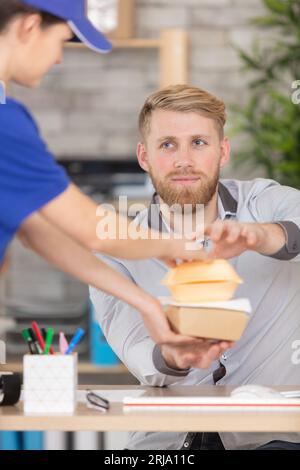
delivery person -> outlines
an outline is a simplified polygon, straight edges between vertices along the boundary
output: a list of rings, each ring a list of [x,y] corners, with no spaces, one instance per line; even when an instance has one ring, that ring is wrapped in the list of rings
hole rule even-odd
[[[132,240],[129,236],[129,223],[126,218],[117,217],[117,229],[121,226],[127,235],[126,239],[99,239],[95,231],[99,220],[96,216],[97,206],[71,183],[63,170],[54,160],[41,137],[32,117],[24,105],[8,97],[5,105],[0,105],[0,264],[3,264],[5,251],[16,232],[26,244],[52,264],[75,277],[125,301],[140,312],[153,339],[159,343],[197,342],[195,339],[183,337],[172,332],[157,300],[92,255],[91,251],[96,250],[115,257],[138,258],[154,257],[166,260],[200,258],[201,251],[193,252],[186,250],[185,240],[151,240],[151,230],[144,232],[140,239]],[[60,62],[65,42],[70,40],[75,36],[96,52],[110,52],[111,45],[92,25],[86,16],[86,2],[82,0],[0,0],[0,81],[8,87],[11,81],[27,87],[36,87],[51,67]]]

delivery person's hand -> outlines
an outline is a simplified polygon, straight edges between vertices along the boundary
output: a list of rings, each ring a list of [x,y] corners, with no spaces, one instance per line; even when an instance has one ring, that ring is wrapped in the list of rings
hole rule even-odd
[[[198,338],[183,335],[175,333],[171,328],[168,320],[159,301],[155,298],[144,292],[144,299],[141,304],[137,305],[137,309],[141,314],[146,327],[150,335],[155,342],[160,345],[191,346],[199,342]],[[135,299],[137,301],[142,297],[140,297]]]
[[[213,248],[208,254],[208,259],[214,259],[221,258],[228,259],[238,256],[247,250],[251,250],[266,255],[274,254],[282,248],[286,242],[284,230],[279,224],[273,223],[268,224],[256,223],[245,223],[228,220],[218,220],[205,227],[205,235],[211,239],[213,243]]]
[[[181,261],[208,260],[208,255],[201,244],[195,243],[196,237],[196,233],[190,238],[183,238],[182,240],[169,238],[167,245],[168,246],[164,245],[165,253],[164,255],[159,258],[166,263],[170,267],[175,267],[179,261]]]
[[[217,343],[212,343],[207,340],[198,338],[194,344],[177,346],[171,345],[161,345],[161,351],[162,355],[167,365],[172,368],[182,370],[182,369],[195,368],[205,369],[210,367],[212,363],[218,359],[223,353],[226,350],[233,347],[234,343],[225,341],[221,341]]]

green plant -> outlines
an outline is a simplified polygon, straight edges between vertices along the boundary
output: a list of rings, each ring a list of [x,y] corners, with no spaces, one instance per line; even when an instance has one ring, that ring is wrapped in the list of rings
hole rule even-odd
[[[235,161],[237,165],[247,161],[264,168],[267,176],[280,182],[300,189],[300,105],[292,102],[292,93],[296,91],[292,88],[292,84],[299,87],[300,83],[293,83],[300,78],[300,0],[262,0],[267,10],[266,16],[254,19],[253,23],[262,28],[276,28],[276,39],[269,46],[254,44],[251,53],[238,50],[246,70],[255,71],[255,78],[250,83],[250,97],[248,103],[243,108],[235,107],[237,122],[234,132],[243,133],[245,145],[235,154]]]

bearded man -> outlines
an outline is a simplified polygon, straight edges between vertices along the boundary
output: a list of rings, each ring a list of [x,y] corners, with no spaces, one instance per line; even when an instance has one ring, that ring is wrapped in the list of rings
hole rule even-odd
[[[222,342],[212,345],[204,340],[196,345],[179,346],[154,344],[136,311],[124,303],[96,289],[91,288],[91,296],[99,323],[109,343],[121,360],[143,385],[162,386],[211,384],[236,386],[251,383],[270,386],[287,385],[294,386],[299,383],[299,361],[295,360],[295,346],[300,342],[300,191],[279,184],[274,180],[259,178],[248,182],[234,179],[220,179],[220,171],[230,160],[230,142],[223,132],[226,119],[224,102],[202,89],[185,85],[178,85],[161,90],[148,97],[141,111],[139,121],[141,140],[137,147],[137,155],[140,166],[149,173],[155,190],[151,206],[137,216],[136,223],[143,227],[150,227],[163,232],[176,232],[182,230],[182,221],[187,219],[192,230],[198,233],[197,214],[203,214],[203,232],[201,242],[209,247],[208,258],[227,258],[244,281],[237,289],[236,296],[249,298],[253,309],[250,320],[240,340],[234,344]],[[159,432],[148,433],[132,432],[127,449],[191,449],[195,450],[248,449],[300,449],[300,435],[296,433],[165,433]],[[125,276],[156,297],[168,295],[168,290],[159,283],[168,270],[160,260],[126,261],[106,257],[105,261]]]

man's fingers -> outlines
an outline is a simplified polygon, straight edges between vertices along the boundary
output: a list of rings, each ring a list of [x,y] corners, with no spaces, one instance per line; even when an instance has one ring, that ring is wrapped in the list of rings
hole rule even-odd
[[[207,352],[208,357],[212,360],[216,360],[220,355],[222,352],[222,350],[219,345],[212,345]]]
[[[233,243],[237,241],[239,237],[244,237],[249,245],[254,245],[257,240],[257,236],[255,232],[247,225],[241,224],[237,222],[224,220],[226,221],[219,220],[206,226],[204,233],[211,238],[212,241],[217,242],[222,238],[226,237],[226,242]]]
[[[249,232],[248,226],[243,226],[242,229],[241,234],[243,237],[247,237],[247,236]]]
[[[184,368],[190,367],[205,368],[210,367],[211,363],[218,359],[222,352],[221,348],[218,344],[210,345],[206,344],[202,344],[202,346],[198,346],[198,351],[193,351],[182,354],[181,358],[179,353],[178,361],[181,360],[185,367]]]
[[[208,355],[203,355],[203,356],[199,358],[197,362],[193,365],[193,367],[197,367],[202,369],[206,369],[210,367],[213,361]]]
[[[241,235],[241,230],[240,226],[232,226],[229,231],[229,233],[226,239],[227,242],[229,243],[233,243],[237,241],[237,240]]]
[[[222,235],[226,232],[228,228],[226,222],[222,222],[218,221],[214,223],[211,232],[211,239],[214,241],[219,241]]]
[[[171,332],[162,337],[158,342],[159,345],[166,345],[183,347],[190,346],[194,346],[198,343],[199,339],[199,338],[188,336],[181,335]]]
[[[248,246],[252,246],[256,244],[257,240],[257,236],[253,229],[246,225],[242,228],[241,235],[242,236],[245,238]]]
[[[233,347],[235,343],[233,342],[225,341],[221,341],[219,344],[220,348],[222,348],[224,350],[229,349]]]
[[[190,367],[194,367],[194,361],[195,359],[194,354],[190,353],[186,353],[188,354],[184,354],[179,360],[180,364],[181,362],[181,367],[185,369]]]
[[[257,241],[257,237],[255,233],[253,232],[249,232],[248,236],[247,237],[247,242],[248,246],[254,246]]]
[[[205,234],[209,236],[213,241],[217,242],[223,237],[227,235],[227,240],[231,243],[237,239],[240,235],[243,228],[239,223],[226,220],[224,221],[218,220],[212,224],[208,225],[205,230]]]
[[[169,351],[172,350],[174,355],[177,366],[181,369],[195,368],[204,369],[211,367],[212,363],[218,360],[223,352],[227,349],[233,347],[234,343],[229,341],[220,341],[217,343],[212,343],[206,339],[197,338],[193,338],[195,344],[189,344],[183,343],[179,345],[172,345],[168,346]]]

